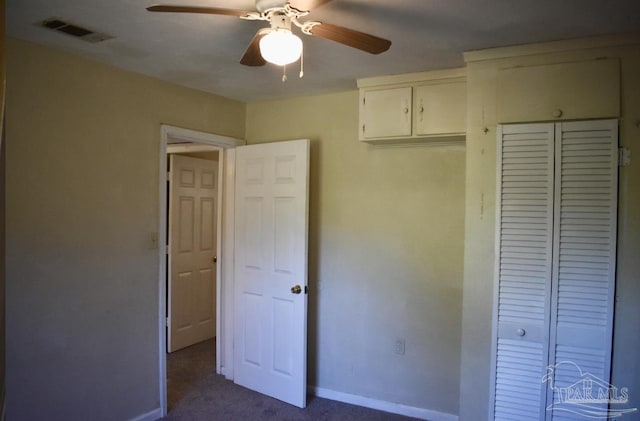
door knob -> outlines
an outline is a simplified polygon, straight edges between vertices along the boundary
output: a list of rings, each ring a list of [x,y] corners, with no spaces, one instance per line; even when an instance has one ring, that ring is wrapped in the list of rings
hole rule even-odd
[[[214,255],[212,259],[213,264],[214,263],[217,263],[217,255]]]
[[[291,293],[296,294],[300,294],[302,291],[302,289],[300,285],[296,285],[292,287],[291,288]]]

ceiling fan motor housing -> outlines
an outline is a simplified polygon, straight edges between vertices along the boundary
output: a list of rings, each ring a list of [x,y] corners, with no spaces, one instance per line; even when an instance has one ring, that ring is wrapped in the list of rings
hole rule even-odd
[[[270,9],[277,8],[282,8],[286,5],[287,1],[283,0],[256,0],[255,2],[256,8],[258,11],[262,13]]]

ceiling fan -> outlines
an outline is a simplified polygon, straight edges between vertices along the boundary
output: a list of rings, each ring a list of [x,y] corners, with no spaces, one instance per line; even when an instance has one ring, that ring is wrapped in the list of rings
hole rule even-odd
[[[255,0],[256,11],[247,11],[212,7],[168,5],[156,5],[146,8],[152,12],[188,13],[224,15],[234,16],[247,20],[262,20],[270,23],[270,28],[260,29],[253,38],[240,61],[241,64],[249,66],[261,66],[268,62],[283,66],[294,62],[301,58],[302,50],[302,40],[291,32],[292,24],[299,29],[302,33],[327,39],[373,54],[379,54],[389,49],[391,41],[355,30],[327,23],[315,21],[302,21],[298,19],[308,16],[310,10],[332,1],[330,0]]]

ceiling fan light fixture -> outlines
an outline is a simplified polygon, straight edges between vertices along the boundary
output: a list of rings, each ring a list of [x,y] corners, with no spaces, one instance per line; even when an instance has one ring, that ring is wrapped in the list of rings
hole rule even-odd
[[[276,28],[271,31],[260,39],[260,52],[263,58],[268,62],[282,66],[292,63],[300,59],[303,47],[301,39],[292,33],[290,29]]]

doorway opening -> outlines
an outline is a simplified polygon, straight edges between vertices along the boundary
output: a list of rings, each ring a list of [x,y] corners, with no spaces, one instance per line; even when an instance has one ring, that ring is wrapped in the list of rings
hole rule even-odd
[[[232,279],[229,272],[233,246],[232,241],[223,242],[223,237],[233,222],[223,218],[224,207],[233,202],[222,197],[233,193],[233,187],[226,184],[233,181],[233,168],[234,148],[245,142],[233,138],[164,125],[161,129],[159,192],[160,213],[158,235],[159,263],[159,340],[160,404],[162,417],[167,414],[167,352],[188,346],[189,342],[205,339],[208,335],[205,330],[217,337],[201,343],[199,347],[216,346],[210,351],[211,358],[215,353],[215,362],[211,361],[209,366],[215,364],[216,372],[231,378],[231,359],[225,357],[232,349],[232,341],[225,339],[226,332],[230,332],[231,317],[225,315],[225,303],[233,303],[227,298],[229,288],[224,288],[225,278]],[[210,278],[215,279],[215,288],[209,283],[213,297],[207,302],[199,299],[199,316],[209,313],[207,317],[200,317],[202,326],[190,330],[183,313],[180,324],[183,329],[172,329],[172,318],[176,318],[171,298],[172,292],[183,295],[182,300],[184,305],[184,291],[171,290],[172,272],[171,246],[186,249],[195,244],[199,250],[203,248],[212,256],[199,255],[194,257],[202,267],[194,272],[203,272],[204,278],[200,273],[193,279]],[[214,165],[204,165],[202,171],[196,172],[189,168],[182,173],[182,184],[188,186],[190,182],[204,184],[206,190],[215,190],[215,195],[206,192],[179,202],[172,213],[170,208],[169,167],[171,161],[170,156],[176,156],[183,160],[195,159],[217,161],[217,168],[213,170]],[[197,235],[173,232],[174,244],[169,244],[170,230],[174,223],[170,219],[177,209],[179,215],[181,205],[184,212],[180,223],[205,225],[204,230],[210,233],[203,244]],[[203,204],[204,213],[208,222],[202,224],[202,214],[195,212],[196,199]],[[209,259],[208,270],[203,265],[203,259]],[[180,276],[173,270],[173,277]],[[194,212],[189,212],[190,206]]]
[[[167,401],[168,411],[172,410],[204,376],[215,371],[216,303],[216,285],[218,210],[219,195],[218,180],[219,152],[216,147],[197,144],[186,145],[171,143],[167,146],[168,160],[167,193],[169,198],[168,203],[167,296],[166,308],[167,320]]]

